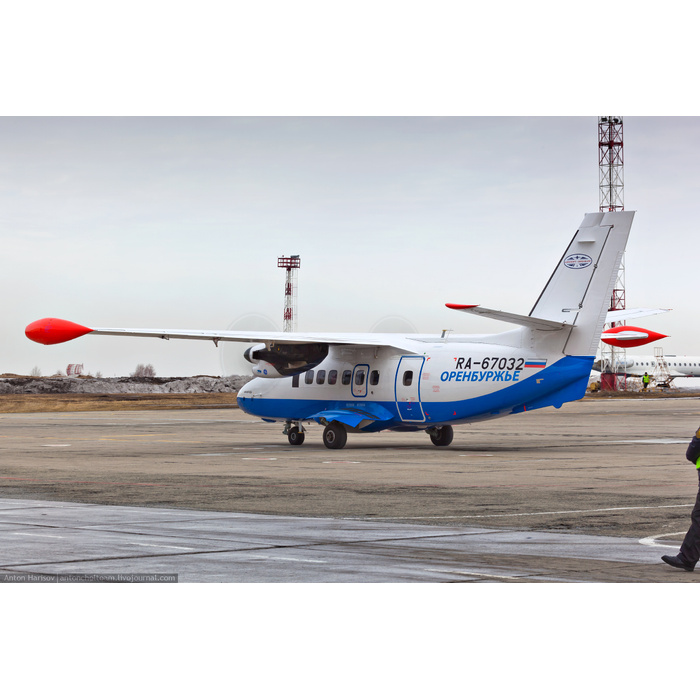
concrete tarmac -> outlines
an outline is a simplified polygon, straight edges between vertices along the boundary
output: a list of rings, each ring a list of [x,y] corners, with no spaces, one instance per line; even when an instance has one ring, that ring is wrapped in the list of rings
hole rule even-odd
[[[0,574],[178,574],[178,581],[458,581],[462,582],[603,581],[696,581],[698,574],[674,570],[659,561],[661,554],[675,552],[686,530],[697,491],[697,472],[684,458],[686,445],[700,422],[700,398],[665,398],[589,400],[456,429],[454,442],[449,448],[435,448],[425,433],[350,435],[344,451],[324,449],[319,426],[311,426],[303,446],[290,447],[279,426],[253,421],[237,410],[145,411],[0,415]]]
[[[0,581],[35,582],[127,581],[136,578],[168,583],[169,575],[177,582],[535,582],[627,580],[657,566],[656,552],[634,539],[480,528],[446,527],[329,519],[97,505],[10,499],[0,501]]]

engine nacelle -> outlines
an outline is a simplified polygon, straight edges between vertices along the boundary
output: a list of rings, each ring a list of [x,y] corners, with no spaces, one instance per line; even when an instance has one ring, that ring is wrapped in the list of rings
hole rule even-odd
[[[243,352],[244,359],[253,364],[257,363],[259,359],[258,353],[266,350],[266,345],[263,343],[248,348]]]
[[[252,369],[254,375],[259,377],[270,378],[281,378],[285,375],[281,374],[274,365],[266,361],[260,361],[254,365]]]
[[[265,343],[252,346],[245,350],[244,357],[247,361],[254,365],[253,372],[256,377],[275,378],[288,377],[305,372],[315,367],[323,361],[328,354],[329,348],[327,344],[319,343],[277,344],[273,343],[268,347]]]

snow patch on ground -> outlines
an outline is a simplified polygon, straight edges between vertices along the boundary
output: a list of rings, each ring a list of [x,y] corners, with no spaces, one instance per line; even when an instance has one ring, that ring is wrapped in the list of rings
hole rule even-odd
[[[192,393],[217,393],[236,392],[253,377],[235,376],[225,377],[197,376],[166,378],[162,377],[148,378],[123,377],[113,378],[71,377],[16,377],[0,378],[0,394],[59,394],[78,393],[101,394]]]

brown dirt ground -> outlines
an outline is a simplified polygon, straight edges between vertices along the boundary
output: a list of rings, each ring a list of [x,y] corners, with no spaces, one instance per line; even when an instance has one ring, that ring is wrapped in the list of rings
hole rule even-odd
[[[72,394],[0,394],[0,413],[17,413],[130,410],[218,408],[237,407],[236,398],[234,393],[207,393],[185,394],[166,393],[162,394]]]

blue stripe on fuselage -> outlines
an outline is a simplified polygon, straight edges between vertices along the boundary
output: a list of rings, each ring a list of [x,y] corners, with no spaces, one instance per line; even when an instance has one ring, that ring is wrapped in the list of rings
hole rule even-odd
[[[426,427],[449,423],[472,422],[549,406],[560,407],[563,403],[580,399],[585,393],[594,358],[589,356],[569,356],[561,359],[549,367],[514,385],[479,397],[447,402],[423,402],[422,406],[427,418],[424,423],[411,422],[412,426]],[[373,432],[402,425],[395,401],[374,402],[365,400],[284,399],[242,397],[239,393],[238,404],[244,411],[262,418],[297,421],[306,420],[311,416],[322,411],[358,408],[370,411],[372,405],[379,405],[390,412],[393,418],[374,422],[362,430],[366,432]]]

